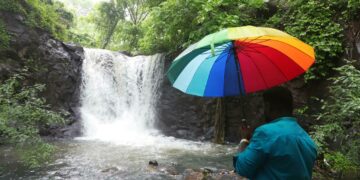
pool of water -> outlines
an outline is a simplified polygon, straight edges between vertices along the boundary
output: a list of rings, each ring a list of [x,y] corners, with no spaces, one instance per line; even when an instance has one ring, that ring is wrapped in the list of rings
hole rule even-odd
[[[232,157],[236,149],[234,146],[220,145],[183,140],[166,137],[159,140],[163,142],[158,146],[155,144],[151,145],[147,144],[143,145],[124,145],[101,141],[81,139],[51,142],[58,148],[57,152],[54,156],[54,161],[44,167],[36,169],[28,169],[20,165],[12,155],[11,150],[6,148],[1,150],[3,159],[0,162],[2,164],[0,179],[98,179],[182,179],[182,174],[186,168],[197,169],[207,167],[215,169],[232,169]],[[159,169],[171,169],[172,173],[167,173],[160,171],[149,170],[148,163],[151,160],[156,160],[159,164]]]

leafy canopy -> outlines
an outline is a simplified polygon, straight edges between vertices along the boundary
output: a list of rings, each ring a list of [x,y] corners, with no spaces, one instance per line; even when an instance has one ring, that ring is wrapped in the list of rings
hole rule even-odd
[[[259,25],[263,20],[262,16],[258,16],[257,12],[265,8],[264,1],[260,0],[216,0],[212,1],[190,0],[179,1],[175,0],[168,0],[153,9],[149,16],[145,21],[143,25],[144,32],[144,37],[140,39],[140,51],[149,54],[156,52],[173,52],[181,50],[185,48],[189,45],[199,40],[204,36],[227,27],[233,27],[251,24],[255,25]]]

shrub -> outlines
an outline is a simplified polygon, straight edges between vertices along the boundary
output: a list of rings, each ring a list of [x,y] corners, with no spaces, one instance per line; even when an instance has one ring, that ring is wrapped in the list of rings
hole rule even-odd
[[[2,20],[0,18],[0,49],[3,49],[8,48],[10,40],[10,35],[8,33]]]
[[[360,126],[360,71],[350,64],[348,64],[335,69],[339,74],[338,76],[331,78],[333,83],[329,88],[331,94],[328,99],[322,102],[323,104],[321,113],[317,115],[319,125],[314,126],[314,130],[311,134],[318,145],[320,154],[324,154],[326,159],[330,162],[330,166],[339,173],[350,170],[357,169],[360,167],[360,157],[358,153],[360,150],[359,130]]]
[[[69,26],[72,25],[73,15],[69,12],[65,10],[63,4],[59,2],[57,2],[50,0],[0,0],[0,10],[10,12],[19,13],[26,17],[25,23],[32,27],[37,27],[48,31],[57,38],[63,40],[67,40]]]
[[[330,73],[332,69],[343,52],[343,33],[344,29],[340,22],[341,21],[345,21],[343,18],[342,11],[345,7],[338,9],[340,6],[344,6],[343,1],[337,1],[325,0],[321,1],[315,0],[299,0],[297,1],[284,1],[287,3],[281,4],[280,3],[278,12],[268,20],[267,25],[277,28],[283,29],[288,33],[313,46],[315,50],[316,58],[315,64],[306,74],[304,79],[308,80],[326,78]]]
[[[0,85],[0,145],[12,145],[16,146],[20,153],[20,156],[26,164],[32,167],[39,166],[41,162],[46,162],[51,156],[51,152],[54,150],[52,146],[44,142],[39,135],[40,128],[46,126],[54,124],[61,124],[65,122],[61,115],[53,111],[49,110],[50,109],[43,98],[40,98],[40,93],[45,89],[45,85],[40,84],[36,84],[29,86],[23,86],[23,81],[27,72],[26,68],[22,73],[16,74],[2,83]],[[22,150],[29,146],[33,147],[26,151]]]

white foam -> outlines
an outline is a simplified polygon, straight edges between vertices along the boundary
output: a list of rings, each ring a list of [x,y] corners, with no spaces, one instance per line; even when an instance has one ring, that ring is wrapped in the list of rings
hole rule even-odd
[[[111,142],[124,145],[149,145],[155,143],[160,136],[154,125],[156,118],[156,104],[160,95],[158,89],[163,77],[164,61],[162,55],[128,57],[120,53],[97,49],[85,49],[85,59],[83,63],[83,81],[81,93],[82,106],[81,111],[84,139],[93,139]]]

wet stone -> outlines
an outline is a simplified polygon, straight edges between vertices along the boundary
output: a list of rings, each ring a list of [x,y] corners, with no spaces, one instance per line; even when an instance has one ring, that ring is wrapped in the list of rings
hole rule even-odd
[[[115,172],[120,170],[116,167],[111,167],[101,170],[102,173]]]
[[[205,177],[203,173],[201,172],[197,172],[191,169],[186,169],[183,174],[185,180],[203,180]]]
[[[150,162],[149,160],[149,165],[154,166],[158,166],[158,162],[155,160],[151,160]]]

